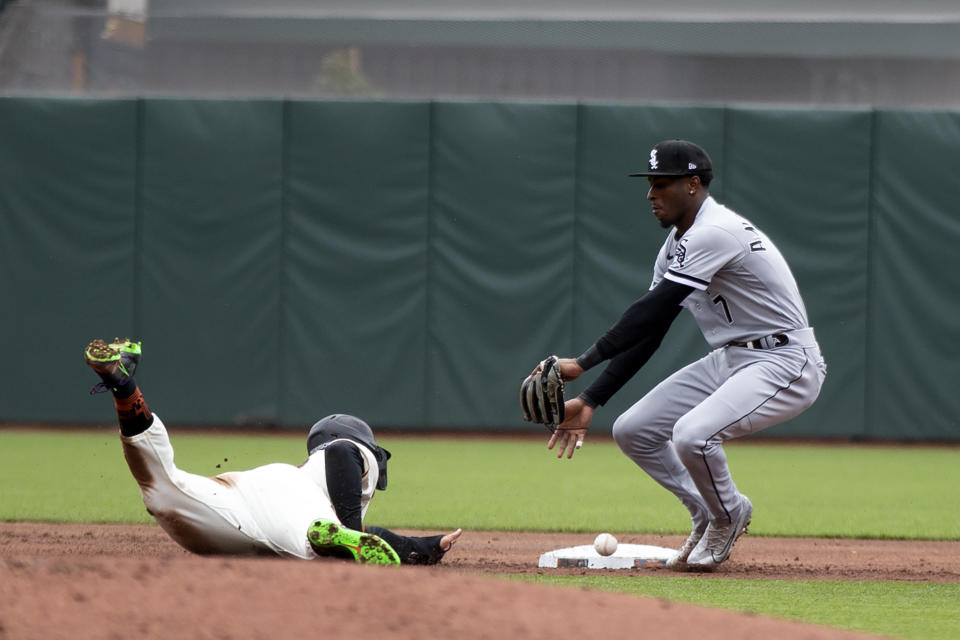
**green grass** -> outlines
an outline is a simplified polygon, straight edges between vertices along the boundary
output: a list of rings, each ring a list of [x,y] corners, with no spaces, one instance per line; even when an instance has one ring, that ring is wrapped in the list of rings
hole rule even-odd
[[[469,528],[586,532],[689,533],[689,516],[676,499],[649,479],[610,442],[590,441],[572,460],[559,460],[536,441],[412,440],[385,441],[396,455],[390,466],[392,499],[374,501],[373,514],[383,521],[406,526],[447,526],[452,522]],[[960,448],[871,448],[732,443],[725,448],[736,482],[755,504],[752,535],[895,538],[960,539]]]
[[[472,438],[389,438],[381,441],[394,454],[389,466],[390,489],[373,500],[366,520],[393,527],[494,529],[584,532],[687,533],[689,516],[676,500],[633,465],[608,438],[594,438],[571,460],[559,460],[537,440],[480,440]],[[944,539],[960,539],[960,448],[817,446],[731,443],[726,448],[736,482],[756,505],[752,535]],[[126,466],[114,428],[95,432],[38,432],[0,430],[0,520],[117,522],[150,522]],[[299,463],[305,456],[304,438],[299,434],[263,436],[193,433],[172,428],[178,466],[204,476],[276,461]]]
[[[139,489],[126,466],[116,428],[101,431],[55,432],[0,430],[0,520],[66,521],[121,523],[153,523],[140,500]],[[273,461],[300,463],[305,456],[305,439],[292,435],[263,437],[259,436],[204,435],[173,432],[176,464],[185,470],[204,475],[214,475],[226,471],[243,469]]]
[[[953,640],[960,637],[960,616],[957,611],[960,600],[960,584],[855,582],[849,581],[794,581],[729,579],[725,580],[672,577],[542,576],[507,576],[513,579],[548,584],[595,589],[652,597],[870,633],[915,640]]]
[[[592,437],[573,460],[559,460],[538,440],[484,440],[454,436],[442,438],[392,437],[388,433],[380,442],[392,452],[389,490],[374,500],[365,521],[385,526],[443,530],[449,528],[585,532],[686,533],[690,522],[683,508],[632,464],[607,437]],[[824,446],[738,442],[725,447],[736,482],[755,504],[752,536],[814,536],[960,540],[960,447],[918,447]],[[945,639],[960,637],[960,584],[775,581],[700,579],[685,576],[648,578],[633,576],[535,576],[532,581],[645,595],[905,638]],[[149,523],[136,486],[126,467],[115,428],[98,431],[24,431],[0,428],[0,520]],[[171,428],[178,467],[206,476],[272,462],[300,463],[305,455],[304,434],[260,436],[193,432]]]

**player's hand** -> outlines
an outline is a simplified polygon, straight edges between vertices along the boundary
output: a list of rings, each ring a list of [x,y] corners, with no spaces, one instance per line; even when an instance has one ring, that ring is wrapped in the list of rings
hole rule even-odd
[[[558,360],[557,367],[558,365],[564,381],[571,381],[577,379],[585,370],[577,363],[576,359],[570,358],[562,358]]]
[[[585,370],[572,358],[558,358],[557,365],[561,373],[563,381],[571,381],[577,379]],[[539,362],[529,376],[532,376],[538,373],[541,369]]]
[[[594,408],[586,404],[581,398],[577,397],[565,402],[564,406],[565,420],[552,435],[548,443],[548,450],[552,450],[556,445],[560,444],[557,455],[561,459],[566,451],[568,459],[572,458],[576,450],[581,448],[594,413]]]
[[[444,553],[450,550],[462,534],[462,529],[458,528],[458,529],[442,537],[439,543],[440,548]]]

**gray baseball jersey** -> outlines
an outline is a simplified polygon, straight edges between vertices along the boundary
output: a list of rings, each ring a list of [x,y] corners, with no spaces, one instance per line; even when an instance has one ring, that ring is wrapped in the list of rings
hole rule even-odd
[[[730,521],[743,500],[731,477],[721,442],[756,432],[797,416],[814,402],[827,372],[794,278],[784,258],[770,240],[749,221],[709,197],[703,203],[692,226],[678,240],[672,229],[656,260],[653,287],[665,278],[694,288],[681,304],[690,310],[713,351],[663,380],[615,421],[612,434],[622,450],[660,484],[675,494],[690,510],[695,530],[702,530],[707,521]],[[786,334],[787,342],[767,341],[774,334]],[[735,343],[762,342],[761,349]]]
[[[664,278],[695,288],[682,304],[693,314],[707,342],[715,349],[734,341],[742,342],[781,332],[804,328],[808,325],[807,313],[795,280],[783,256],[767,236],[745,218],[708,197],[703,203],[694,223],[678,241],[672,228],[655,261],[652,289]]]

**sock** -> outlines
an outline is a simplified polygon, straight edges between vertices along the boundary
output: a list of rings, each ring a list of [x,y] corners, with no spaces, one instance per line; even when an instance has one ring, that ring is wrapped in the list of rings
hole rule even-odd
[[[119,386],[111,389],[115,399],[124,399],[133,395],[138,389],[134,378],[128,377],[126,382]]]
[[[139,389],[133,383],[133,391],[125,397],[120,397],[121,388],[126,392],[127,384],[115,391],[115,402],[121,433],[125,436],[132,436],[143,432],[152,424],[153,416]]]

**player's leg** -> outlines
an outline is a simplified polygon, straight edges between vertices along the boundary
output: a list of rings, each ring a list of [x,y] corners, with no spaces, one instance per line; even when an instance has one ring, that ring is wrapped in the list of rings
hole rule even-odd
[[[121,433],[130,436],[146,430],[152,422],[152,415],[134,379],[134,374],[139,364],[142,352],[140,342],[116,338],[111,344],[99,339],[93,340],[84,350],[84,360],[102,380],[92,388],[91,394],[111,390],[115,402]]]
[[[690,512],[692,524],[691,533],[676,555],[667,562],[670,566],[685,561],[688,554],[699,541],[709,522],[709,512],[693,480],[677,454],[672,439],[674,426],[681,417],[706,398],[717,387],[720,365],[714,352],[676,372],[658,385],[619,417],[613,425],[613,436],[623,452],[657,482],[676,496]]]
[[[803,349],[797,348],[788,353],[785,348],[776,353],[738,349],[727,349],[727,379],[711,394],[677,421],[673,434],[675,449],[693,479],[713,519],[730,517],[739,507],[738,493],[730,475],[722,445],[723,441],[756,432],[794,417],[811,405],[818,395],[823,375],[814,358],[808,357]]]
[[[224,553],[264,553],[269,549],[241,532],[243,510],[233,491],[212,479],[184,472],[175,466],[173,449],[165,428],[159,417],[151,413],[133,377],[141,357],[140,342],[119,339],[110,344],[95,339],[84,350],[84,361],[101,377],[101,383],[94,387],[92,393],[109,390],[113,395],[121,432],[123,450],[129,469],[138,483],[145,506],[171,538],[186,549],[201,554]]]
[[[154,415],[152,425],[146,430],[133,436],[121,436],[123,452],[129,468],[140,487],[142,499],[147,510],[174,541],[187,550],[200,554],[256,555],[274,553],[263,542],[245,504],[229,482],[229,473],[215,479],[180,470],[175,464],[173,447],[160,416]]]
[[[722,444],[726,440],[756,432],[794,417],[811,405],[818,395],[823,378],[822,360],[816,348],[784,347],[775,351],[757,351],[737,348],[725,349],[724,361],[727,379],[715,392],[677,421],[672,438],[678,455],[690,474],[711,515],[708,531],[690,556],[689,563],[709,568],[716,566],[726,559],[735,540],[744,531],[752,516],[752,504],[738,490],[731,476]]]

